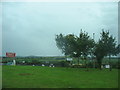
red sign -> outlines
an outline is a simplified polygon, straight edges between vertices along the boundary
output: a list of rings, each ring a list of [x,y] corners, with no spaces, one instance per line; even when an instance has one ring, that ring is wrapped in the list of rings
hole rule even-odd
[[[15,57],[16,55],[16,53],[6,53],[6,57]]]

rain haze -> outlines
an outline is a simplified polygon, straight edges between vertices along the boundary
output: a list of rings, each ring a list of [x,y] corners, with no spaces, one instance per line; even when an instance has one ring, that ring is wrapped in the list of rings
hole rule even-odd
[[[14,52],[19,56],[28,56],[32,55],[39,56],[61,56],[63,55],[59,49],[57,48],[55,40],[55,35],[58,34],[62,33],[66,35],[69,34],[73,34],[77,35],[80,33],[80,29],[87,32],[93,39],[93,33],[95,33],[95,38],[96,42],[100,37],[100,33],[102,29],[109,30],[112,35],[118,39],[118,3],[116,2],[81,2],[75,3],[67,2],[59,3],[49,2],[51,3],[45,2],[5,2],[3,3],[2,4],[2,52],[3,56],[4,56],[6,52]]]

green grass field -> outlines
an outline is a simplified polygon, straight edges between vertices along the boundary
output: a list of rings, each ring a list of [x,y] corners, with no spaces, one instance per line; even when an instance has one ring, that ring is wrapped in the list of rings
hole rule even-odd
[[[96,69],[89,69],[89,71],[84,71],[87,69],[79,68],[68,68],[56,67],[52,68],[50,67],[32,66],[3,66],[3,71],[2,76],[3,74],[3,80],[2,82],[3,88],[117,88],[118,86],[118,70],[116,69],[112,69],[114,70],[110,71],[107,69],[102,70]]]

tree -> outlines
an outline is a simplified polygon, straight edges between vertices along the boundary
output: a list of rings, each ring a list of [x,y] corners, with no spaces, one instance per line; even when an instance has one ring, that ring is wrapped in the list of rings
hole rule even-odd
[[[69,55],[73,57],[77,57],[78,59],[78,65],[79,63],[79,59],[81,56],[82,55],[83,55],[85,60],[88,54],[89,54],[91,49],[94,45],[94,40],[90,38],[91,37],[87,34],[89,33],[83,32],[82,33],[82,29],[79,35],[80,36],[76,36],[73,34],[69,34],[65,36],[61,35],[63,34],[56,35],[56,40],[55,38],[56,42],[56,43],[59,49],[63,50],[62,51],[65,55]]]
[[[84,31],[84,33],[81,29],[81,31],[78,38],[77,39],[78,46],[77,47],[78,50],[76,50],[79,56],[80,54],[80,58],[82,55],[83,57],[84,58],[87,70],[88,70],[87,65],[87,57],[90,53],[92,48],[93,48],[94,44],[94,40],[90,38],[90,37],[87,32]]]
[[[57,34],[55,38],[57,47],[63,52],[61,53],[65,53],[66,46],[65,40],[65,36],[63,34],[59,34],[58,36]],[[67,54],[65,54],[65,55],[66,55]]]
[[[116,55],[120,53],[120,44],[118,44],[117,48],[116,46],[115,55]]]
[[[81,52],[85,59],[86,57],[90,52],[92,47],[93,49],[94,45],[94,40],[90,38],[91,37],[87,34],[89,33],[84,32],[83,34],[82,30],[78,39],[78,43],[80,47],[78,48],[81,48]]]
[[[65,36],[62,34],[56,35],[56,39],[55,37],[57,47],[62,51],[62,54],[63,52],[65,56],[68,55],[72,55],[72,54],[74,51],[74,46],[76,42],[75,40],[75,36],[72,34],[70,34]]]
[[[102,30],[101,37],[98,42],[97,44],[96,42],[95,52],[94,53],[98,62],[100,70],[101,68],[102,60],[104,57],[105,56],[109,56],[109,61],[110,61],[110,56],[112,55],[116,55],[116,43],[115,38],[111,35],[109,35],[109,31],[106,31]],[[111,63],[109,62],[110,66],[110,71],[111,69]]]

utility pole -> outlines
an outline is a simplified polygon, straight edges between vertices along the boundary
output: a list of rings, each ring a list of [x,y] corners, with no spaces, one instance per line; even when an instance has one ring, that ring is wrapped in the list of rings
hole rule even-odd
[[[93,33],[93,41],[95,37],[95,33]]]
[[[92,56],[93,61],[94,65],[93,63],[93,68],[95,68],[95,62],[93,54]],[[93,41],[95,38],[95,33],[93,33]]]

